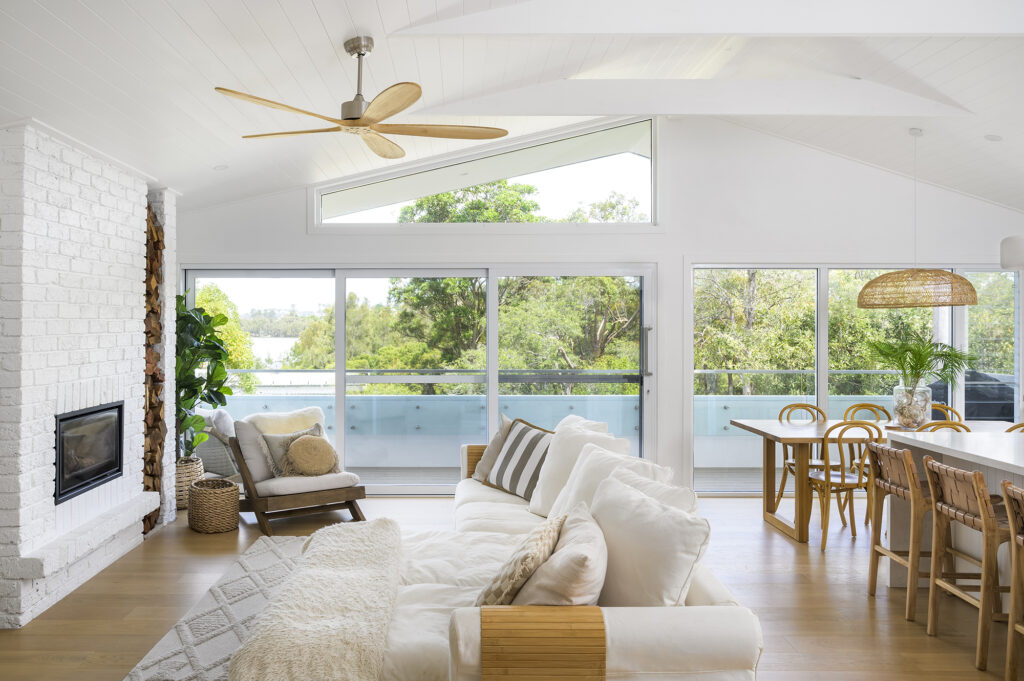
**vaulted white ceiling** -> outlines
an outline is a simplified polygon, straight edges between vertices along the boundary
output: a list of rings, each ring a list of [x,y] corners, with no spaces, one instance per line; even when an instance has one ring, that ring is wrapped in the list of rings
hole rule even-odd
[[[340,46],[352,35],[371,34],[377,45],[367,61],[364,88],[368,98],[394,82],[410,79],[423,85],[423,100],[389,122],[465,123],[506,127],[513,137],[564,126],[589,117],[614,114],[710,115],[904,173],[912,171],[912,143],[905,130],[915,125],[927,131],[919,143],[919,174],[925,180],[1024,210],[1024,39],[1024,13],[1010,0],[978,0],[964,13],[943,2],[944,13],[927,14],[924,0],[903,3],[776,0],[631,0],[628,21],[610,0],[499,1],[467,0],[6,0],[0,3],[0,122],[34,117],[144,171],[184,193],[182,206],[193,207],[377,170],[395,162],[377,158],[352,136],[333,134],[248,141],[241,134],[320,127],[311,119],[226,98],[212,91],[216,84],[334,116],[355,91],[355,63]],[[481,143],[401,137],[409,161],[469,148]],[[746,10],[763,9],[761,20]],[[809,5],[830,10],[809,13]]]

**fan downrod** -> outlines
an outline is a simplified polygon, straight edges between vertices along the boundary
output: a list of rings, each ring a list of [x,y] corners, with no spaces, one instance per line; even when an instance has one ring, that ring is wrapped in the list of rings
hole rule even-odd
[[[343,103],[341,107],[341,118],[345,120],[355,120],[361,118],[368,105],[362,94],[362,77],[363,57],[373,49],[374,42],[371,36],[357,36],[344,41],[343,47],[349,55],[357,59],[357,91],[355,97],[351,100]]]

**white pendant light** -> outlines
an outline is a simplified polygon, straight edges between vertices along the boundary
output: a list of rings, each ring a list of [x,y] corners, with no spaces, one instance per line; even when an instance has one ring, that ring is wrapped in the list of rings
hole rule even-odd
[[[1010,236],[1001,240],[1000,247],[1000,264],[1002,269],[1019,269],[1024,268],[1024,236]]]
[[[917,188],[917,139],[924,134],[920,128],[910,128],[909,133],[914,139],[914,267],[883,274],[867,282],[858,295],[858,308],[881,308],[886,309],[916,307],[930,307],[977,304],[977,294],[975,288],[966,278],[944,269],[921,268],[917,267],[918,247]],[[1024,263],[1024,239],[1019,253]]]

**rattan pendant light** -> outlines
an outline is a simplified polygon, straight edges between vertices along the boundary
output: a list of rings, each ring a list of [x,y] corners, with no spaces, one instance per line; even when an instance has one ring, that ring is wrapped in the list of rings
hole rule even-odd
[[[885,273],[869,281],[860,291],[857,304],[859,308],[896,308],[977,305],[977,294],[975,288],[967,279],[948,270],[917,267],[918,229],[917,206],[917,139],[924,133],[918,128],[911,128],[909,132],[914,139],[914,268]]]

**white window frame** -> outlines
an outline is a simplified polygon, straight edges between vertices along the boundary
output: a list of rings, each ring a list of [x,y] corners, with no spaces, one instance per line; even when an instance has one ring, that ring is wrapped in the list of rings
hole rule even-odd
[[[335,180],[310,186],[307,190],[307,234],[372,235],[452,234],[621,234],[626,226],[630,234],[662,234],[665,230],[658,224],[658,162],[658,118],[649,116],[603,118],[597,122],[588,122],[494,143],[475,146],[471,152],[459,152],[432,157],[428,160],[405,163],[375,172],[361,174],[354,178],[340,181]],[[326,223],[321,220],[322,195],[491,156],[648,120],[651,125],[651,221],[641,223],[566,223],[560,222],[518,223]]]
[[[188,292],[188,305],[194,305],[195,278],[273,278],[335,278],[335,392],[334,427],[340,466],[345,464],[345,414],[344,401],[347,391],[345,357],[345,301],[347,297],[346,278],[399,277],[485,277],[487,281],[487,366],[486,385],[487,439],[492,438],[498,427],[498,325],[497,290],[499,278],[505,276],[625,276],[641,278],[642,325],[650,328],[645,366],[651,375],[644,375],[641,402],[641,456],[657,462],[657,318],[657,267],[651,263],[561,263],[487,263],[482,266],[388,265],[357,266],[353,265],[313,266],[308,269],[294,265],[268,266],[214,266],[181,264],[179,277]],[[455,485],[367,485],[367,494],[375,496],[452,496]]]

